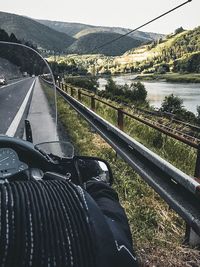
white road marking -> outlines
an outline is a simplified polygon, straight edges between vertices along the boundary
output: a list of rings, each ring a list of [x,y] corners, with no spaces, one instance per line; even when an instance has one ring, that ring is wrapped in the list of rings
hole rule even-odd
[[[23,115],[28,102],[30,96],[33,89],[35,82],[35,78],[34,80],[21,106],[14,118],[7,131],[6,134],[7,135],[11,137],[15,137],[14,136],[17,130],[19,124],[21,120]]]

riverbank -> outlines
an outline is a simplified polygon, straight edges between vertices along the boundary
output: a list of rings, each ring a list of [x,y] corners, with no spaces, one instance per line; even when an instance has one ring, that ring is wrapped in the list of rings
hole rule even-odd
[[[155,73],[153,74],[141,74],[136,77],[136,80],[145,81],[161,81],[179,83],[200,83],[200,74],[196,73],[183,74],[177,73],[156,74]]]

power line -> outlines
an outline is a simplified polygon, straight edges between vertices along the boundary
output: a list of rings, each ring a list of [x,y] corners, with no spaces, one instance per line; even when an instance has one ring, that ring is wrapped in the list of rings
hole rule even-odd
[[[105,43],[104,44],[94,48],[91,52],[95,52],[94,51],[99,49],[112,43],[134,32],[151,23],[172,12],[187,4],[193,0],[189,0],[185,2],[162,14],[151,20],[136,28],[116,38],[115,38],[112,40]]]

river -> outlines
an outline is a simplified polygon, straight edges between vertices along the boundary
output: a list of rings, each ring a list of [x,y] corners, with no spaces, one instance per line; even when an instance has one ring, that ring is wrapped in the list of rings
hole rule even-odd
[[[167,82],[155,81],[148,82],[144,81],[146,82],[141,82],[144,84],[148,94],[147,95],[147,100],[149,101],[150,105],[152,105],[157,108],[159,108],[165,96],[172,94],[172,93],[177,96],[183,99],[183,104],[186,109],[196,114],[196,109],[197,105],[200,105],[200,83],[195,84],[191,83],[171,83]],[[138,75],[124,75],[120,76],[116,76],[112,78],[116,83],[120,85],[124,85],[126,83],[129,85],[134,82],[134,78]],[[100,78],[99,81],[100,89],[102,90],[104,89],[107,82],[106,78]]]

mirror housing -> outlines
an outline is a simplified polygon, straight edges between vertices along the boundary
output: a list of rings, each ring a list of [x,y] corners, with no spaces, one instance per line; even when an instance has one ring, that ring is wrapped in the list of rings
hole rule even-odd
[[[113,175],[111,169],[111,168],[108,162],[100,158],[95,157],[81,156],[74,156],[73,161],[74,159],[74,164],[79,177],[82,184],[85,182],[89,181],[91,179],[95,179],[100,181],[105,182],[110,185],[112,185],[113,181]]]

